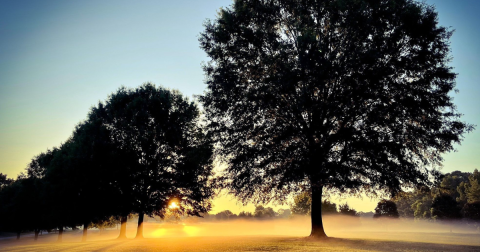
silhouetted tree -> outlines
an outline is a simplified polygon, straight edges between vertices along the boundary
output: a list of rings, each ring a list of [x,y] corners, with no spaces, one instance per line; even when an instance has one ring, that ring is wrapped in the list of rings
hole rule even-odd
[[[254,215],[250,212],[243,211],[239,213],[238,217],[241,218],[252,218],[253,216]]]
[[[399,214],[395,202],[388,200],[381,200],[377,205],[377,207],[375,209],[375,213],[373,216],[373,218],[379,218],[383,217],[394,218],[399,218]]]
[[[308,192],[303,192],[295,197],[293,205],[291,207],[292,214],[301,215],[309,215],[311,212],[311,198]]]
[[[253,214],[255,218],[263,219],[267,219],[276,217],[277,213],[270,207],[264,207],[261,205],[257,205]]]
[[[310,215],[311,213],[311,197],[308,192],[303,192],[295,197],[293,205],[291,206],[291,210],[292,214],[303,215]],[[336,204],[329,201],[330,200],[325,200],[322,202],[321,209],[323,214],[333,214],[338,213],[337,210]]]
[[[0,190],[5,187],[11,184],[15,180],[7,178],[7,175],[5,174],[0,173]]]
[[[112,141],[123,149],[132,150],[137,164],[130,172],[134,199],[132,210],[139,215],[137,237],[143,237],[143,225],[144,214],[163,216],[167,208],[170,199],[175,198],[179,200],[180,206],[178,211],[185,214],[199,216],[199,213],[206,212],[211,208],[210,199],[214,194],[210,179],[212,174],[212,145],[202,130],[198,121],[199,111],[195,103],[190,102],[177,91],[173,91],[150,84],[145,84],[135,89],[121,88],[107,99],[105,104],[101,103],[91,111],[100,114],[104,125],[112,131]]]
[[[432,218],[436,219],[445,220],[457,219],[461,218],[460,209],[457,205],[457,203],[450,195],[446,194],[442,194],[435,197],[434,198],[431,207],[431,212]]]
[[[476,168],[473,173],[468,177],[468,184],[465,185],[465,192],[468,204],[469,203],[471,203],[480,201],[480,173]]]
[[[475,201],[477,202],[467,203],[465,204],[462,210],[464,217],[468,219],[476,222],[480,222],[480,201]]]
[[[348,205],[348,203],[343,204],[339,205],[339,213],[344,215],[353,216],[358,216],[356,210],[355,210]]]
[[[200,37],[200,45],[211,60],[204,67],[208,89],[200,99],[204,106],[211,133],[218,144],[217,153],[227,165],[223,178],[225,186],[244,202],[266,203],[271,200],[282,201],[300,186],[309,188],[312,195],[312,236],[325,237],[321,215],[322,194],[324,189],[355,193],[362,189],[373,190],[384,189],[396,195],[405,186],[431,184],[429,177],[434,171],[427,169],[427,165],[441,163],[441,153],[453,150],[453,144],[461,141],[463,135],[474,127],[462,122],[449,94],[455,87],[455,74],[449,66],[449,39],[452,32],[437,24],[437,14],[432,6],[410,0],[372,1],[339,1],[235,0],[231,7],[221,9],[216,19],[205,23],[205,30]]]

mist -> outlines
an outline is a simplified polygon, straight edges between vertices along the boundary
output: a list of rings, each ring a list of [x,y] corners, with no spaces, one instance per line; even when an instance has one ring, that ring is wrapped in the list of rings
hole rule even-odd
[[[476,228],[468,225],[464,222],[435,222],[407,219],[383,219],[364,218],[336,215],[328,215],[323,217],[325,231],[329,237],[346,238],[406,241],[421,242],[437,242],[451,244],[463,244],[480,245],[480,234]],[[307,237],[310,233],[311,221],[309,216],[295,216],[287,219],[257,220],[242,219],[221,221],[210,221],[200,218],[189,218],[175,222],[155,222],[151,219],[144,223],[144,238],[191,237],[201,237],[212,236],[216,237],[239,236],[260,236]],[[119,230],[113,228],[105,230],[88,229],[88,241],[112,239],[117,238]],[[135,238],[137,224],[135,219],[127,222],[127,238]],[[81,230],[64,233],[64,241],[79,241],[81,234]],[[438,242],[438,237],[445,237]]]

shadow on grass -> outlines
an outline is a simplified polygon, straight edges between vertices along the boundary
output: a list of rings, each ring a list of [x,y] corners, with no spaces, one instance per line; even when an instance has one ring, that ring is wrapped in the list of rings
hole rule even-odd
[[[434,240],[426,242],[404,241],[395,241],[368,239],[342,238],[329,237],[327,238],[317,238],[308,236],[310,237],[304,237],[293,240],[295,242],[314,245],[314,247],[323,248],[337,248],[340,250],[356,250],[379,251],[458,251],[480,251],[480,246],[476,246],[455,244],[442,244],[440,240]]]

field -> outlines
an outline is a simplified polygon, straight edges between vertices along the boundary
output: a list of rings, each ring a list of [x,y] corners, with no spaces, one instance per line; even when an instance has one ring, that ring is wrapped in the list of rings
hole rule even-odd
[[[105,231],[89,230],[87,242],[81,242],[81,230],[66,232],[62,243],[56,242],[57,234],[43,234],[35,243],[31,234],[25,234],[18,242],[14,239],[0,239],[0,251],[161,251],[165,252],[188,251],[457,251],[480,251],[480,234],[476,231],[457,224],[444,225],[440,224],[409,222],[382,222],[364,221],[356,224],[350,219],[327,219],[325,223],[327,234],[332,237],[327,240],[314,240],[307,238],[309,221],[301,218],[300,220],[251,222],[245,221],[237,221],[206,223],[146,223],[144,231],[145,239],[133,239],[135,235],[135,223],[128,223],[127,228],[127,236],[132,239],[123,240],[117,240],[118,230],[114,229]]]

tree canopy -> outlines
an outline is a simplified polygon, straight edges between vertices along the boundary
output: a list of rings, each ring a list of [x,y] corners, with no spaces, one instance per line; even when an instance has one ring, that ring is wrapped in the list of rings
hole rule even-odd
[[[399,214],[395,202],[388,200],[381,200],[377,205],[377,207],[375,209],[375,213],[373,217],[374,218],[386,217],[391,218],[399,218]]]
[[[438,25],[438,17],[433,6],[411,0],[312,1],[258,0],[236,0],[230,7],[221,9],[216,19],[205,23],[205,29],[199,39],[201,47],[211,59],[205,66],[207,91],[200,99],[204,106],[213,138],[218,144],[217,153],[228,166],[224,174],[225,186],[243,201],[266,202],[273,200],[283,200],[300,186],[309,188],[312,192],[312,236],[325,237],[321,216],[320,204],[323,189],[351,192],[385,190],[395,195],[406,187],[432,184],[431,179],[437,172],[427,168],[441,163],[443,153],[453,150],[453,144],[461,141],[464,134],[474,127],[462,121],[449,93],[455,88],[455,74],[449,64],[449,41],[452,31]]]
[[[132,211],[139,214],[139,225],[137,237],[143,237],[142,226],[144,214],[163,217],[171,199],[179,201],[179,211],[186,214],[198,216],[211,208],[210,200],[214,193],[210,179],[213,174],[212,168],[212,145],[203,131],[199,122],[199,111],[195,103],[190,101],[177,91],[163,88],[147,83],[135,89],[121,88],[107,99],[105,104],[101,103],[92,110],[92,114],[98,115],[102,122],[111,132],[112,140],[120,149],[129,150],[133,153],[132,157],[136,164],[129,173],[132,184],[134,202],[132,206]]]

